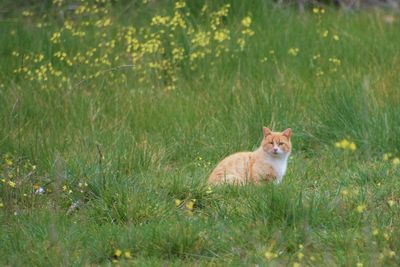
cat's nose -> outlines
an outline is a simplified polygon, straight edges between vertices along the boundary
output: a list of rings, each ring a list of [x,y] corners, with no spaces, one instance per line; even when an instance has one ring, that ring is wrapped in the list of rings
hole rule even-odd
[[[273,151],[275,154],[278,150],[278,148],[274,147],[273,150]]]

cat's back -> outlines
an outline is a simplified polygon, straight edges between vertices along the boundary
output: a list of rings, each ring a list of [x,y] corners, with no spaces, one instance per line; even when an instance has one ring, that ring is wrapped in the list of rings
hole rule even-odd
[[[245,179],[244,174],[245,176],[247,166],[252,152],[237,152],[226,157],[221,161],[217,165],[209,177],[208,183],[215,184],[224,182],[228,182],[232,179],[238,180],[236,179]]]

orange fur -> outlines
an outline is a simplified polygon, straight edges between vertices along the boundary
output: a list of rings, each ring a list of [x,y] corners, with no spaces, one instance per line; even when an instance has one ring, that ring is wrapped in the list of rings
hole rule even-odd
[[[228,156],[219,163],[212,172],[208,179],[208,183],[213,185],[222,183],[243,184],[250,182],[258,183],[261,181],[267,181],[274,180],[278,183],[281,181],[286,171],[287,161],[291,151],[291,142],[290,140],[291,132],[290,128],[282,132],[273,132],[268,128],[264,127],[263,130],[264,136],[260,146],[256,151],[250,152],[241,152]]]

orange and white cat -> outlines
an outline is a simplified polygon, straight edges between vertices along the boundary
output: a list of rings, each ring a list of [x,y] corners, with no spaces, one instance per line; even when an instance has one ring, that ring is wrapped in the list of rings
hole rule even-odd
[[[220,162],[212,172],[208,179],[208,183],[212,185],[226,183],[237,184],[241,185],[250,182],[258,183],[262,181],[274,181],[278,184],[281,182],[286,171],[287,167],[288,158],[291,152],[291,129],[289,128],[282,132],[272,132],[268,127],[263,127],[263,139],[259,148],[252,152],[238,152],[227,157]]]

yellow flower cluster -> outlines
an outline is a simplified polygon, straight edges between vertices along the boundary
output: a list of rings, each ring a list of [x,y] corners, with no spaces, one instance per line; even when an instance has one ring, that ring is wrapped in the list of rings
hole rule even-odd
[[[3,189],[0,201],[4,206],[21,207],[27,204],[31,207],[32,203],[32,198],[37,196],[44,195],[53,191],[51,187],[51,180],[52,178],[39,175],[36,164],[32,164],[30,160],[13,156],[8,153],[2,156],[2,160],[0,160],[0,173],[6,174],[0,178],[0,183],[5,186],[0,186]],[[87,181],[82,181],[74,185],[70,185],[64,184],[60,190],[64,195],[66,197],[72,199],[73,193],[75,193],[74,197],[78,194],[85,194],[89,188]],[[10,201],[14,204],[9,205]],[[74,188],[78,190],[71,190]]]
[[[194,47],[198,46],[202,47],[206,47],[210,44],[210,40],[211,32],[208,32],[200,31],[195,34],[194,35],[191,41]]]
[[[248,17],[243,18],[241,22],[241,23],[245,28],[246,26],[246,28],[251,26],[252,21],[251,17],[247,16]]]
[[[312,11],[313,11],[314,14],[324,14],[325,12],[326,11],[322,8],[316,7],[314,7]]]
[[[391,163],[395,166],[400,165],[400,158],[398,157],[396,157],[392,154],[394,153],[385,153],[383,156],[383,161],[391,161]]]
[[[229,40],[230,38],[230,31],[227,29],[222,29],[215,31],[214,35],[214,39],[218,41],[218,42],[222,42],[226,40]]]
[[[31,17],[35,14],[31,11],[26,10],[22,12],[22,16],[27,17]]]
[[[273,260],[278,257],[278,253],[274,252],[274,247],[276,243],[276,241],[274,240],[272,240],[271,243],[264,254],[264,256],[267,261],[268,262]]]
[[[211,28],[215,31],[219,27],[221,23],[223,18],[228,16],[229,11],[230,7],[230,4],[225,4],[227,5],[222,6],[220,10],[216,11],[211,13]]]
[[[203,167],[208,168],[211,164],[211,162],[210,161],[206,161],[200,156],[196,158],[195,164],[199,167]]]
[[[155,83],[168,89],[174,89],[183,66],[193,70],[202,62],[212,65],[218,57],[229,52],[236,53],[244,50],[248,39],[256,33],[251,29],[252,19],[249,15],[240,20],[240,28],[234,31],[225,26],[223,21],[229,15],[230,5],[226,4],[214,10],[205,4],[201,10],[202,27],[192,23],[191,15],[185,1],[181,0],[175,2],[174,10],[168,15],[155,14],[143,27],[125,26],[114,22],[115,18],[110,15],[110,0],[97,0],[95,1],[80,1],[74,10],[74,14],[66,14],[64,22],[58,29],[52,29],[48,41],[51,46],[52,55],[42,51],[35,53],[28,51],[13,51],[12,56],[20,58],[14,62],[24,62],[14,68],[14,73],[32,81],[39,83],[42,89],[56,89],[53,84],[58,84],[59,88],[69,88],[73,85],[98,77],[102,74],[110,75],[107,83],[126,82],[127,77],[125,73],[112,72],[122,66],[129,66],[133,73],[130,77],[140,83],[149,84],[153,87]],[[54,9],[63,9],[68,4],[62,0],[53,0]],[[68,41],[77,43],[76,49],[71,49],[63,44]],[[44,21],[38,21],[37,27],[49,27],[48,23]]]
[[[60,41],[61,33],[59,32],[54,32],[51,37],[50,39],[50,43],[51,42],[55,44],[60,43]]]
[[[185,7],[186,5],[187,4],[183,1],[179,1],[175,3],[175,8],[177,9],[181,9]]]
[[[122,259],[128,260],[132,259],[132,255],[130,251],[128,250],[122,251],[122,250],[118,248],[116,249],[115,250],[113,256],[113,263],[117,263]]]
[[[330,62],[337,66],[340,66],[341,64],[341,60],[337,58],[333,58],[335,57],[327,59],[330,61],[328,62]]]
[[[292,56],[297,56],[300,50],[298,49],[300,48],[291,48],[288,50],[288,54]]]
[[[24,203],[30,203],[27,205],[32,205],[29,197],[33,197],[32,192],[37,195],[46,193],[44,189],[33,182],[40,179],[36,176],[36,171],[37,167],[28,160],[14,157],[10,153],[6,153],[0,161],[0,187],[1,191],[0,200],[0,208],[4,207],[8,210],[17,208]],[[39,186],[36,190],[35,186]],[[29,179],[25,178],[29,177]]]
[[[318,37],[322,39],[320,40],[325,43],[326,46],[331,46],[335,45],[340,40],[339,35],[336,31],[336,29],[327,29],[323,25],[323,16],[325,13],[325,9],[318,7],[313,7],[312,11],[316,18],[317,34]],[[328,73],[335,73],[339,72],[341,64],[341,60],[333,55],[321,55],[319,54],[317,59],[314,55],[313,58],[313,63],[312,67],[315,68],[315,75],[318,77],[322,77]]]
[[[278,257],[278,254],[274,252],[270,251],[266,251],[264,254],[264,257],[268,260],[266,261],[270,261]]]
[[[193,216],[193,212],[196,206],[197,199],[189,199],[185,200],[175,199],[175,207],[184,209],[182,210],[185,212],[183,213],[189,216]]]
[[[340,141],[335,143],[335,147],[346,150],[349,150],[354,152],[357,148],[356,144],[353,142],[348,141],[347,139],[344,139]]]
[[[332,38],[334,39],[332,40],[339,41],[339,36],[336,34],[334,34]]]
[[[364,213],[364,211],[365,211],[367,206],[365,204],[361,204],[357,206],[356,211],[359,213]]]

